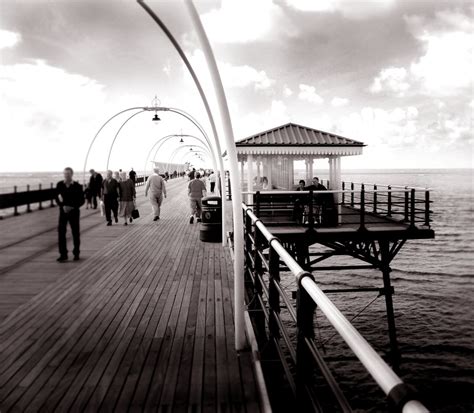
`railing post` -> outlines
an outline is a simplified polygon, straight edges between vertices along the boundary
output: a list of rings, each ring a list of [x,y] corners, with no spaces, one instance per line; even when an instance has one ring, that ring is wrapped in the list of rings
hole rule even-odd
[[[249,310],[251,310],[256,329],[258,333],[257,336],[260,344],[266,343],[267,337],[265,319],[265,315],[262,308],[261,299],[263,295],[263,287],[261,283],[261,278],[264,271],[263,270],[262,260],[259,253],[263,246],[262,243],[262,236],[259,229],[256,225],[252,225],[253,229],[254,242],[253,249],[253,261],[254,287],[253,292],[254,296],[251,301],[252,305],[249,305]],[[247,268],[249,272],[251,269]],[[248,264],[251,264],[250,260]]]
[[[373,195],[373,212],[374,214],[377,213],[377,186],[375,183],[373,189],[374,190]]]
[[[14,216],[18,216],[19,215],[18,210],[18,208],[16,204],[17,200],[16,194],[17,192],[17,187],[15,184],[14,188],[14,192],[15,196],[14,195],[15,200],[14,211]]]
[[[354,184],[355,183],[351,182],[351,207],[354,207]]]
[[[430,194],[429,190],[426,190],[425,193],[425,226],[430,226]]]
[[[313,204],[314,200],[313,195],[313,190],[310,190],[309,197],[309,203],[308,201],[309,206],[308,217],[308,221],[309,229],[312,230],[314,229],[314,221]]]
[[[391,217],[392,213],[392,198],[391,187],[389,184],[388,188],[387,199],[387,216],[390,217]]]
[[[359,231],[365,230],[365,187],[363,183],[361,187],[360,198],[360,224]]]
[[[39,186],[40,196],[39,205],[38,209],[41,210],[43,209],[42,204],[41,197],[42,185],[40,182]]]
[[[342,204],[346,203],[345,202],[345,183],[343,180],[342,185]]]
[[[299,278],[298,283],[296,311],[297,319],[297,339],[296,356],[297,360],[296,371],[297,399],[299,405],[298,407],[300,411],[304,411],[307,398],[305,387],[312,382],[313,366],[313,360],[306,341],[314,339],[314,333],[313,322],[316,305],[311,297],[301,285],[302,277],[309,277],[313,278],[310,273],[304,273]]]
[[[415,190],[413,187],[411,190],[411,196],[410,215],[410,227],[413,228],[415,227],[416,223],[415,224],[416,214],[416,201],[415,197],[416,195]]]
[[[270,311],[269,326],[270,333],[271,337],[277,339],[281,337],[278,324],[277,319],[280,313],[280,298],[278,290],[275,284],[280,282],[280,267],[279,256],[273,248],[270,243],[269,254],[269,298],[268,303]]]
[[[257,191],[254,196],[255,202],[255,215],[258,217],[260,217],[260,191]]]
[[[404,204],[405,202],[404,209],[405,209],[404,214],[404,218],[405,222],[408,222],[409,220],[409,195],[408,188],[409,187],[405,186],[405,199]]]
[[[52,182],[50,184],[50,188],[52,191],[52,196],[50,200],[50,207],[54,207],[54,186]]]
[[[250,235],[252,231],[252,221],[250,217],[247,213],[248,212],[244,211],[245,237],[245,246],[247,254],[245,258],[247,263],[248,268],[252,268],[251,265],[250,259],[249,257],[252,251],[252,242],[250,236]]]
[[[30,190],[30,186],[31,185],[27,184],[27,213],[31,213],[32,212],[30,204],[30,198],[29,194]]]

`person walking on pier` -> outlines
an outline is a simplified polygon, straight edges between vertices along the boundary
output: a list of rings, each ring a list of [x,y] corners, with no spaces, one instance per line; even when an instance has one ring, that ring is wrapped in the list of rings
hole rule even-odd
[[[90,194],[92,202],[94,209],[97,209],[97,198],[101,198],[102,194],[102,190],[103,178],[101,174],[96,172],[94,169],[92,169],[89,171],[91,175],[89,183]]]
[[[59,262],[65,262],[68,258],[67,242],[66,240],[67,224],[70,224],[73,240],[73,250],[74,260],[79,260],[80,250],[80,208],[85,202],[84,194],[82,185],[72,179],[73,175],[73,169],[68,167],[64,169],[64,180],[57,183],[56,190],[56,202],[60,208],[58,230],[58,242],[60,257],[56,260]]]
[[[216,173],[215,175],[214,171],[211,171],[209,176],[210,188],[210,192],[213,193],[215,192],[216,178]]]
[[[163,195],[165,199],[167,197],[165,180],[159,175],[159,168],[154,168],[154,173],[147,179],[145,189],[145,198],[149,195],[149,199],[153,209],[154,219],[152,220],[156,221],[160,219],[160,211],[161,205],[163,201]]]
[[[201,222],[202,203],[202,199],[205,195],[206,191],[206,187],[204,183],[200,178],[200,173],[196,172],[194,179],[189,182],[188,187],[188,197],[189,195],[191,209],[190,224],[194,224],[194,218],[197,217],[197,222]]]
[[[124,225],[128,225],[128,219],[131,223],[133,221],[132,216],[132,212],[135,208],[135,204],[134,201],[136,197],[136,192],[134,183],[130,176],[128,180],[125,172],[123,172],[121,177],[122,179],[120,183],[119,182],[120,189],[119,193],[120,197],[120,215],[125,219]]]
[[[110,170],[107,171],[107,176],[103,183],[103,199],[107,224],[107,226],[112,226],[112,212],[116,223],[118,223],[118,208],[119,188],[119,184],[116,179],[113,178],[113,172]]]
[[[136,173],[132,167],[130,173],[129,171],[129,176],[132,181],[134,184],[135,186],[137,174]]]

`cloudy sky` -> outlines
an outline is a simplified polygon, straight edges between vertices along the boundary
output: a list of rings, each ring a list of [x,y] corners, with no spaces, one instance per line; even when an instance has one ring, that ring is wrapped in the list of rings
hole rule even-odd
[[[443,168],[473,167],[473,80],[474,10],[471,1],[407,0],[218,0],[195,2],[216,54],[230,107],[236,139],[291,121],[363,141],[368,145],[363,156],[344,159],[343,166],[354,168]],[[128,107],[149,105],[156,94],[162,105],[184,109],[208,127],[202,104],[191,80],[173,48],[149,16],[132,0],[83,0],[53,1],[31,0],[0,0],[0,171],[61,170],[66,164],[81,170],[89,143],[101,124],[117,111]],[[141,169],[150,148],[160,137],[175,133],[199,134],[190,123],[171,113],[161,113],[162,122],[155,126],[148,113],[137,116],[126,125],[120,134],[111,156],[111,167]],[[179,40],[211,96],[212,92],[203,58],[184,5],[179,1],[149,1],[147,1]],[[111,140],[125,116],[103,132],[93,147],[89,166],[104,169]],[[169,159],[177,143],[170,143],[159,156]]]

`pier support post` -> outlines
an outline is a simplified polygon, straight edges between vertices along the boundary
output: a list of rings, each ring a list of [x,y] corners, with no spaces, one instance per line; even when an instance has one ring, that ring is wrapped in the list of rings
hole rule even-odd
[[[316,304],[301,284],[302,279],[307,276],[313,278],[310,273],[304,273],[299,279],[298,283],[297,302],[297,306],[296,310],[297,316],[297,340],[296,355],[297,359],[296,368],[296,389],[298,408],[299,411],[306,411],[309,402],[306,390],[306,386],[310,384],[312,380],[313,370],[313,360],[308,345],[307,341],[314,339],[314,313]]]
[[[38,209],[41,210],[43,209],[42,202],[40,197],[39,206]],[[40,182],[39,186],[40,196],[41,197],[42,185]]]
[[[389,265],[390,262],[389,241],[379,241],[382,265],[381,269],[383,277],[384,293],[386,305],[386,309],[390,347],[390,358],[392,362],[392,366],[395,371],[399,371],[400,358],[396,330],[396,329],[392,296],[393,292],[390,276],[391,269]]]

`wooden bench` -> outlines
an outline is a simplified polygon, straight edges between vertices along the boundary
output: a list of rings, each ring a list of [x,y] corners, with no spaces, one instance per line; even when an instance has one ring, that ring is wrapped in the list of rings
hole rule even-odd
[[[293,192],[286,193],[282,192],[277,192],[273,193],[269,192],[262,193],[256,192],[253,197],[253,202],[255,214],[264,221],[266,225],[300,225],[303,223],[297,219],[299,215],[303,216],[303,210],[298,211],[298,205],[302,208],[310,204],[310,195],[307,193],[298,194]],[[324,204],[322,208],[321,224],[324,226],[337,226],[337,211],[333,199],[332,194],[329,193],[322,198]],[[316,210],[318,204],[321,205],[318,201],[318,196],[316,193],[313,197],[314,210]],[[303,218],[303,222],[308,220]]]

